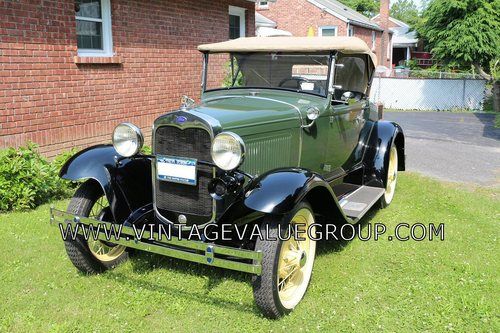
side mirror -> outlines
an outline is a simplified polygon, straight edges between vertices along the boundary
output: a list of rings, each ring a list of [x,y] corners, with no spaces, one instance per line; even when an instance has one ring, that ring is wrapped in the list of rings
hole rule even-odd
[[[348,91],[344,92],[340,99],[345,102],[346,104],[350,104],[349,103],[351,99],[355,98],[355,94],[353,92]]]

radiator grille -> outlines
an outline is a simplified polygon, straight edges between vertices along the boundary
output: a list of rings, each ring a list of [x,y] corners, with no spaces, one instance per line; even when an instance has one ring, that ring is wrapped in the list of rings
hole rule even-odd
[[[197,185],[193,186],[163,181],[156,179],[156,205],[161,214],[162,210],[191,215],[206,216],[208,221],[212,214],[213,200],[208,191],[208,184],[213,175],[213,171],[211,167],[198,165],[197,170]],[[211,144],[211,139],[209,133],[202,129],[194,128],[190,128],[182,130],[171,126],[163,126],[156,129],[154,148],[155,154],[189,158],[193,158],[198,160],[211,162],[210,150]]]

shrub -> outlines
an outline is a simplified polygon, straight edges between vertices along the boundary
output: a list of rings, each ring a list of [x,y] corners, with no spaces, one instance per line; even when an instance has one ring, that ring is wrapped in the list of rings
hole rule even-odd
[[[60,168],[72,154],[72,152],[68,152],[59,156],[51,162],[40,155],[35,144],[29,142],[25,147],[21,147],[17,149],[11,148],[0,150],[0,212],[15,210],[23,210],[33,208],[54,199],[60,199],[69,195],[74,186],[71,182],[60,179],[58,175]]]

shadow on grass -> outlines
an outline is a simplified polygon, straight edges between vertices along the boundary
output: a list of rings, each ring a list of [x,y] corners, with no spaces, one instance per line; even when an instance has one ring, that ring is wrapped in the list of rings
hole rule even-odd
[[[153,292],[166,293],[173,295],[182,297],[188,300],[195,301],[201,303],[213,305],[222,309],[230,309],[241,312],[253,313],[257,315],[260,313],[255,305],[249,306],[239,302],[222,299],[208,294],[213,287],[211,281],[217,281],[217,285],[223,280],[223,276],[221,272],[216,272],[214,269],[213,277],[210,277],[204,292],[199,292],[195,288],[191,292],[174,287],[182,283],[182,281],[178,281],[169,285],[153,283],[149,280],[140,278],[131,277],[128,275],[117,272],[108,272],[105,276],[110,279],[131,287],[132,288],[142,288]]]
[[[182,281],[176,281],[172,285],[158,284],[152,282],[146,278],[137,278],[115,271],[109,271],[102,276],[131,287],[132,288],[145,288],[153,292],[169,293],[173,295],[180,296],[193,301],[209,304],[221,308],[225,309],[229,308],[241,312],[252,313],[259,317],[263,316],[255,304],[251,306],[215,297],[209,294],[211,290],[222,284],[225,280],[229,280],[251,284],[251,275],[249,274],[199,264],[168,257],[156,254],[139,251],[134,251],[130,261],[134,273],[143,274],[151,272],[158,269],[167,269],[181,274],[188,274],[192,276],[204,276],[208,278],[207,282],[202,290],[192,288],[192,291],[182,290],[174,286],[182,284]],[[350,244],[351,240],[330,240],[328,241],[320,241],[317,245],[317,255],[322,256],[337,252],[341,252]],[[364,230],[370,221],[375,217],[377,210],[372,208],[362,220],[357,224],[361,227],[357,230]]]
[[[166,269],[183,274],[188,274],[192,276],[203,276],[207,277],[207,282],[203,289],[195,288],[191,288],[191,291],[182,290],[176,286],[184,283],[180,280],[168,285],[154,283],[146,278],[137,278],[114,271],[107,272],[102,276],[134,288],[145,288],[150,291],[155,292],[168,293],[176,296],[180,296],[189,300],[216,306],[222,309],[230,309],[242,312],[252,313],[261,317],[259,310],[254,303],[250,306],[236,301],[231,301],[210,295],[210,291],[214,289],[226,280],[229,280],[251,284],[251,275],[239,272],[224,269],[216,267],[212,267],[155,254],[136,250],[130,261],[134,273],[143,274],[151,272],[158,269]],[[184,287],[189,289],[189,285]]]
[[[346,229],[346,233],[343,235],[348,239],[343,239],[340,234],[341,225],[337,225],[335,236],[339,239],[337,240],[333,239],[325,240],[318,241],[317,246],[316,255],[319,256],[327,255],[331,253],[340,252],[344,250],[356,237],[358,233],[352,234],[347,233],[352,229]],[[355,231],[363,232],[367,226],[376,215],[378,211],[378,208],[372,207],[361,220],[355,226]],[[366,232],[362,234],[366,236]]]

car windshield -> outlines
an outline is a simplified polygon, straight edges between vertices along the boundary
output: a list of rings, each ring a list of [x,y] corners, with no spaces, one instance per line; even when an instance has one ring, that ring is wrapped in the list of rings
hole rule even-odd
[[[231,54],[210,54],[208,59],[205,90],[248,88],[261,88],[280,89],[313,94],[327,97],[330,58],[329,54],[295,54],[273,53],[233,53]]]

